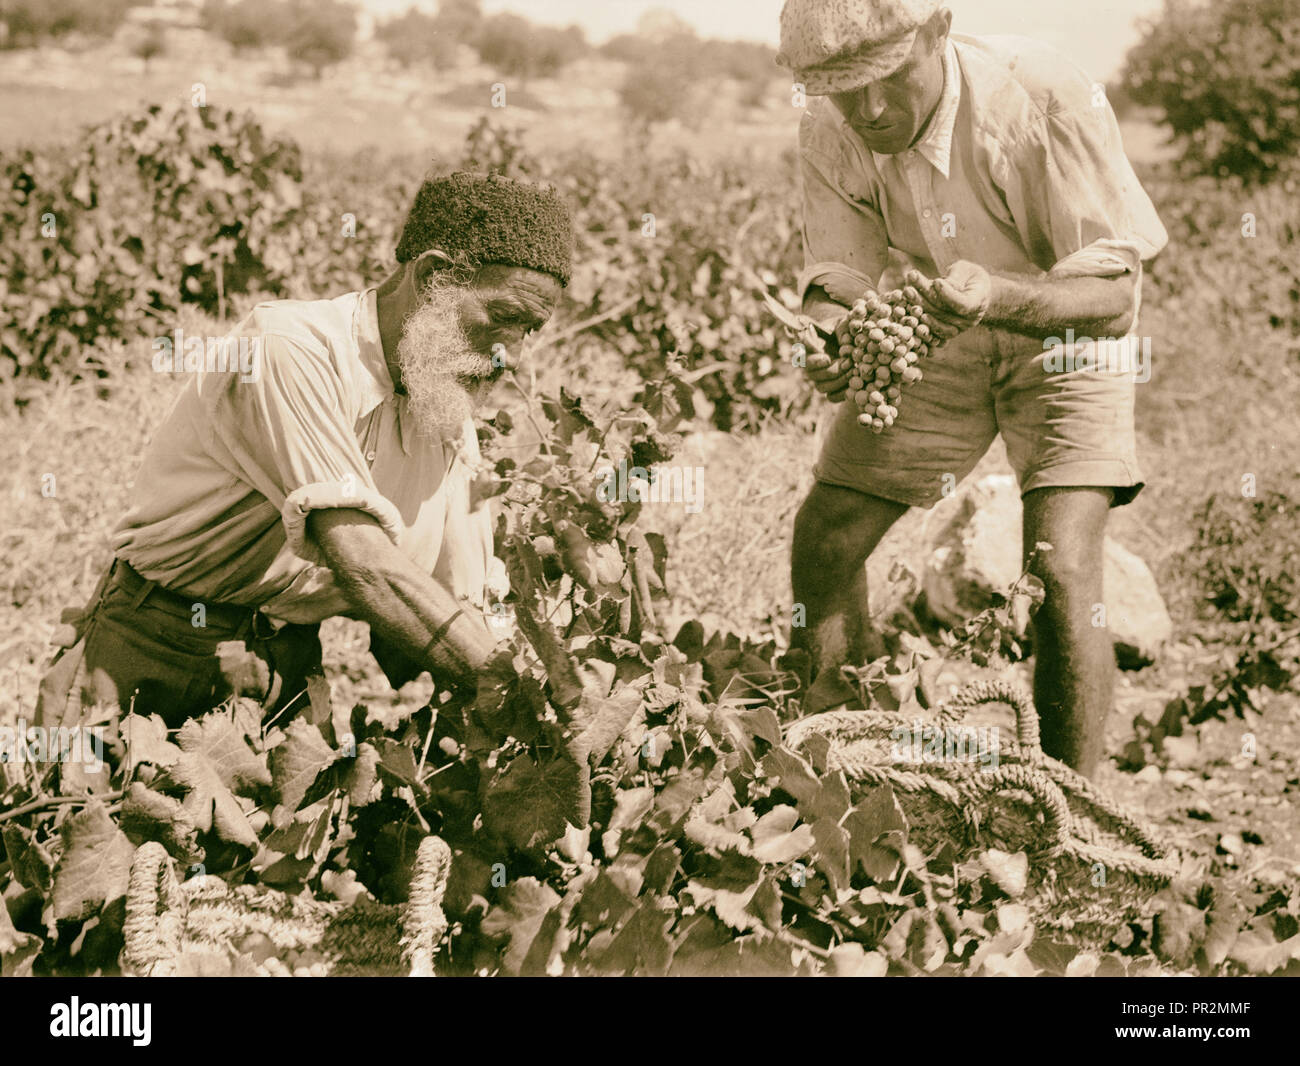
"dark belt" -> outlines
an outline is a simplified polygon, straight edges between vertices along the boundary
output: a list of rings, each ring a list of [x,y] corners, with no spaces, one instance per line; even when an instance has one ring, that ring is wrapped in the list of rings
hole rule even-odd
[[[192,596],[184,596],[144,577],[121,558],[114,560],[110,581],[124,591],[131,600],[133,609],[138,609],[147,602],[149,606],[192,624],[195,605],[203,605],[205,628],[213,628],[229,634],[232,638],[241,639],[250,634],[257,637],[270,637],[274,631],[265,616],[255,609],[246,606],[212,601]]]

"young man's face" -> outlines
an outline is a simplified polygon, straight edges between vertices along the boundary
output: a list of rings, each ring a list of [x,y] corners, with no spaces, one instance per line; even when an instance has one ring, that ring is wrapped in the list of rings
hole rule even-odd
[[[911,53],[901,67],[886,77],[856,90],[829,95],[831,100],[869,149],[880,154],[896,154],[904,151],[915,141],[938,102],[943,90],[943,53],[947,38],[946,31],[936,35],[923,30],[917,36]]]

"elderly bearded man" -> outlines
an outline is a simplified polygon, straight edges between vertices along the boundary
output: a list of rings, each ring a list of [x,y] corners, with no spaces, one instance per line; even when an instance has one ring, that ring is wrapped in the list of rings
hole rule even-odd
[[[280,301],[257,305],[234,335],[260,339],[261,361],[254,376],[201,374],[187,384],[143,456],[130,509],[112,535],[115,560],[77,625],[77,642],[60,654],[42,684],[36,717],[47,724],[72,721],[90,701],[159,714],[172,727],[234,693],[252,697],[269,713],[300,699],[309,676],[320,671],[319,622],[332,615],[349,615],[370,623],[372,650],[395,686],[429,668],[440,681],[470,685],[498,647],[481,609],[493,563],[490,515],[471,504],[468,475],[477,453],[472,407],[517,353],[526,335],[546,323],[570,274],[573,233],[569,210],[553,191],[499,178],[457,173],[421,186],[395,253],[401,266],[378,287],[318,302]]]
[[[1092,626],[1093,607],[1102,600],[1103,533],[1109,508],[1132,501],[1142,484],[1135,455],[1132,369],[1071,369],[1102,354],[1102,346],[1079,345],[1062,372],[1047,338],[1126,337],[1136,326],[1143,263],[1165,246],[1167,235],[1124,154],[1115,118],[1100,90],[1063,55],[1027,38],[950,36],[951,13],[935,0],[788,0],[781,14],[781,60],[814,100],[801,121],[802,227],[806,261],[800,285],[805,310],[825,336],[827,353],[808,360],[810,378],[834,403],[844,400],[850,364],[837,359],[833,332],[849,305],[869,288],[888,290],[915,281],[942,346],[921,364],[925,377],[906,388],[896,425],[876,436],[857,423],[852,403],[834,412],[815,470],[816,483],[796,518],[792,564],[793,599],[805,605],[807,624],[793,639],[811,652],[817,674],[806,700],[812,712],[845,703],[851,696],[836,667],[872,658],[882,647],[867,618],[864,562],[894,521],[911,506],[930,507],[972,469],[1000,432],[1019,480],[1024,504],[1024,545],[1052,544],[1032,567],[1047,589],[1035,622],[1035,692],[1045,751],[1090,774],[1100,759],[1113,682],[1114,656],[1106,629]]]

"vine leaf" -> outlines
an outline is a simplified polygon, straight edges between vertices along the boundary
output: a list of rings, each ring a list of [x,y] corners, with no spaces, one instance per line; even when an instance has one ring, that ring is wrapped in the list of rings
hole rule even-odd
[[[36,832],[15,822],[4,824],[1,838],[10,864],[13,877],[23,888],[37,889],[43,893],[48,893],[52,880],[55,861],[47,846],[38,839]]]
[[[780,805],[763,815],[750,831],[754,843],[751,852],[752,856],[760,862],[771,864],[782,864],[790,862],[814,850],[816,843],[812,830],[808,825],[795,825],[799,816],[796,809],[788,805]]]
[[[649,976],[664,976],[672,959],[673,946],[668,937],[668,930],[674,920],[674,913],[660,908],[652,896],[642,900],[640,907],[624,924],[598,959],[600,971],[605,974],[635,974]]]
[[[619,739],[642,705],[642,688],[626,686],[608,698],[601,698],[588,691],[583,691],[579,710],[575,716],[575,726],[581,730],[577,743],[586,752],[593,765],[599,763]]]
[[[847,816],[842,824],[850,836],[850,869],[855,870],[860,863],[874,881],[880,882],[891,877],[898,864],[898,853],[906,839],[907,824],[905,816],[892,789],[887,784],[871,791]]]
[[[521,600],[516,606],[516,616],[519,627],[544,665],[553,700],[559,710],[566,714],[580,702],[583,692],[582,684],[575,665],[553,627],[548,622],[534,618],[529,605]]]
[[[31,976],[33,962],[43,945],[42,939],[34,934],[20,932],[13,925],[4,901],[0,898],[0,977]]]
[[[485,934],[494,938],[509,936],[509,943],[503,958],[503,967],[508,974],[519,975],[548,916],[561,903],[561,897],[549,886],[532,877],[525,877],[511,883],[503,890],[500,903],[485,916],[480,927]]]
[[[347,768],[342,780],[351,807],[355,808],[364,806],[374,800],[378,778],[379,753],[373,745],[363,741],[358,747],[356,756]]]
[[[281,803],[272,814],[272,822],[278,827],[288,824],[318,775],[338,759],[340,755],[327,742],[317,726],[297,717],[286,729],[286,740],[271,751],[270,758],[271,776]]]
[[[537,762],[527,753],[517,756],[489,789],[483,805],[484,826],[522,850],[530,850],[550,842],[562,835],[567,824],[586,825],[590,811],[590,772],[586,759],[576,759],[562,748],[559,753]]]
[[[182,752],[172,771],[174,779],[189,790],[182,805],[197,828],[205,832],[215,829],[222,839],[252,848],[257,847],[257,836],[235,796],[236,791],[247,794],[272,784],[272,777],[263,757],[253,751],[246,742],[245,734],[228,715],[210,714],[200,719],[190,719],[181,730],[178,739]]]
[[[197,843],[197,829],[180,801],[155,791],[138,781],[133,782],[123,803],[120,819],[121,829],[137,843],[156,840],[175,858],[186,864],[203,861],[204,849]]]
[[[128,887],[130,864],[135,849],[126,836],[112,819],[102,803],[95,801],[63,823],[61,830],[63,849],[55,868],[51,899],[54,918],[64,920],[83,920],[97,913],[102,907],[125,895]]]
[[[172,767],[181,755],[181,750],[167,738],[167,727],[159,715],[145,716],[132,714],[123,720],[120,732],[127,749],[131,765],[148,763],[160,768]]]

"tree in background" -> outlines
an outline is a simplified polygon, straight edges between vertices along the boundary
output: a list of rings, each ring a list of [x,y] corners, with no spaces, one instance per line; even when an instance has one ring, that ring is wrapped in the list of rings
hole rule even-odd
[[[285,41],[288,7],[284,0],[205,0],[200,17],[202,28],[224,40],[238,51],[274,46]]]
[[[741,100],[748,106],[760,106],[781,72],[775,61],[776,51],[768,46],[752,42],[707,39],[701,42],[694,59],[700,76],[724,76],[733,79],[741,88]]]
[[[306,64],[318,80],[325,68],[341,61],[352,53],[356,38],[356,11],[352,4],[339,0],[206,0],[201,17],[203,28],[225,40],[238,50],[283,46],[290,58]]]
[[[689,119],[696,108],[699,83],[712,78],[732,79],[741,87],[741,101],[747,106],[759,106],[779,76],[773,48],[753,42],[698,38],[691,27],[673,12],[662,9],[650,9],[639,19],[636,33],[614,36],[601,47],[601,55],[627,63],[629,67],[619,93],[624,106],[634,119],[651,124],[675,118]]]
[[[479,0],[442,0],[435,15],[430,15],[411,7],[406,13],[379,24],[374,34],[384,45],[389,55],[404,67],[416,69],[429,65],[439,70],[454,67],[459,46],[475,41],[482,18]]]
[[[165,27],[157,21],[151,21],[139,29],[130,44],[132,54],[142,59],[146,73],[149,68],[150,60],[165,52],[167,43],[167,36]]]
[[[702,70],[700,59],[702,43],[691,28],[671,12],[653,9],[639,19],[637,34],[644,51],[625,44],[621,50],[631,58],[618,94],[622,105],[634,123],[647,126],[676,119],[689,121],[695,109],[697,90]]]
[[[356,9],[344,0],[291,0],[286,26],[287,35],[284,41],[290,55],[311,67],[315,78],[319,79],[324,69],[346,59],[353,51],[356,40]]]
[[[483,19],[480,0],[440,0],[436,17],[440,31],[456,42],[470,43],[475,40]]]
[[[119,28],[130,8],[138,5],[143,0],[0,0],[0,21],[8,31],[0,35],[0,40],[6,48],[29,47],[79,34],[88,37],[109,37]]]
[[[614,36],[600,46],[599,53],[608,58],[630,63],[642,62],[654,51],[654,44],[637,33],[626,33]]]
[[[482,62],[509,76],[517,77],[526,82],[529,77],[546,77],[554,74],[589,50],[582,30],[574,25],[563,29],[534,24],[518,15],[498,14],[483,20],[477,34],[476,45]]]
[[[436,17],[412,8],[405,13],[377,25],[374,37],[383,44],[389,56],[405,68],[419,68],[427,66],[440,69],[452,66],[459,42],[446,36],[439,28]]]
[[[1235,174],[1248,183],[1266,182],[1294,165],[1294,157],[1300,145],[1300,0],[1167,0],[1162,14],[1145,25],[1143,39],[1128,53],[1123,83],[1137,103],[1158,108],[1182,152],[1184,165],[1192,172],[1222,177]]]

